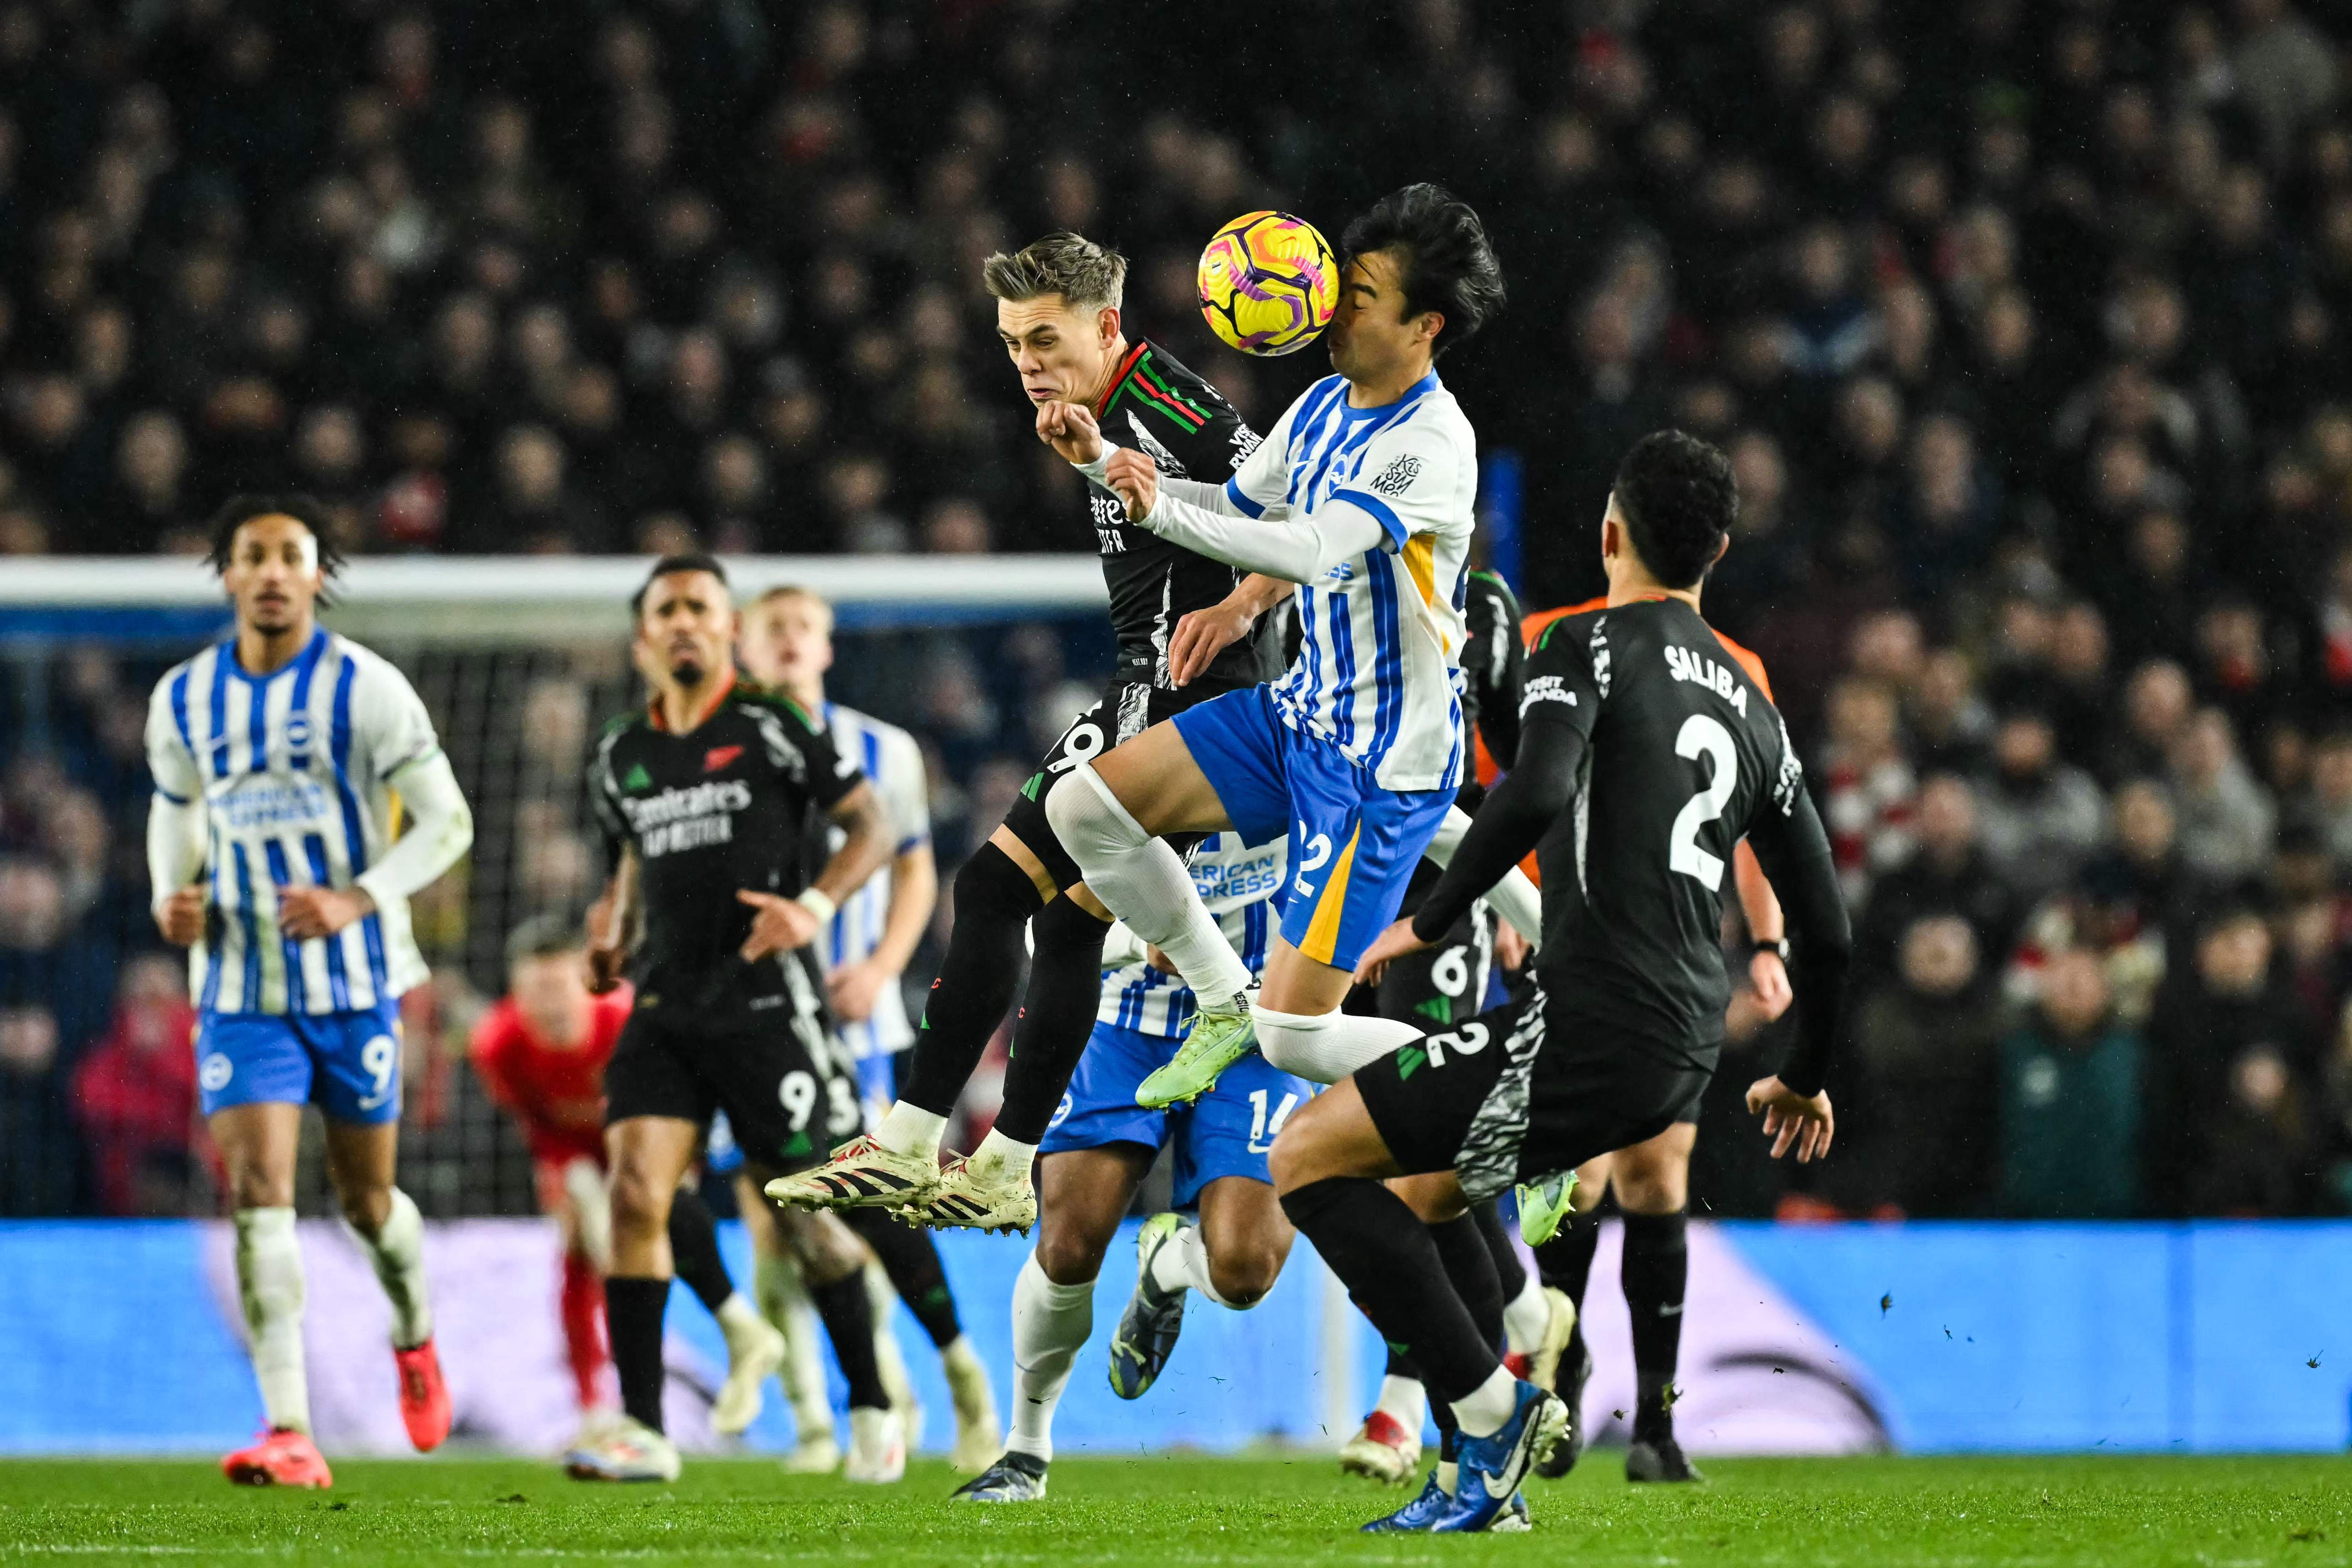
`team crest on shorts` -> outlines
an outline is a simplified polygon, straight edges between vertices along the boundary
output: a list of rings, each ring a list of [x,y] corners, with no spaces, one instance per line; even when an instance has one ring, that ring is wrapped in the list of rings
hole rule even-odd
[[[208,1092],[217,1092],[227,1086],[233,1075],[233,1064],[226,1054],[216,1051],[206,1056],[200,1066],[199,1079],[201,1087]]]

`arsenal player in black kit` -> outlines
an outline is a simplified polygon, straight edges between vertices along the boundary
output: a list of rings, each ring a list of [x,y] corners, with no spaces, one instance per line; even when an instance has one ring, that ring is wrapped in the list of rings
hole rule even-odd
[[[1565,1205],[1559,1173],[1665,1130],[1706,1085],[1718,1054],[1728,988],[1719,942],[1721,896],[1736,843],[1746,836],[1784,904],[1800,1039],[1783,1071],[1748,1089],[1778,1154],[1825,1154],[1834,1128],[1823,1082],[1841,1027],[1852,938],[1824,834],[1778,712],[1698,616],[1699,592],[1736,516],[1736,489],[1722,453],[1676,431],[1639,441],[1619,468],[1602,530],[1608,605],[1556,622],[1528,656],[1516,763],[1486,799],[1452,865],[1416,915],[1386,931],[1366,956],[1367,968],[1437,941],[1496,877],[1536,847],[1547,897],[1537,984],[1524,996],[1369,1066],[1296,1113],[1276,1142],[1272,1169],[1286,1208],[1390,1342],[1405,1346],[1462,1432],[1458,1474],[1378,1528],[1484,1530],[1506,1510],[1525,1470],[1559,1438],[1566,1413],[1550,1392],[1511,1379],[1491,1348],[1500,1326],[1473,1318],[1423,1224],[1522,1184],[1522,1210],[1555,1223]],[[1414,1206],[1381,1183],[1411,1175]]]
[[[1092,488],[1087,504],[1103,563],[1118,649],[1116,672],[1101,701],[1076,721],[1047,753],[997,830],[956,875],[954,925],[896,1104],[873,1137],[857,1139],[825,1166],[772,1184],[771,1197],[799,1206],[884,1203],[929,1223],[1027,1230],[1036,1213],[1028,1166],[1093,1027],[1109,913],[1090,895],[1044,816],[1043,795],[1064,772],[1192,704],[1277,678],[1283,666],[1276,621],[1264,612],[1292,595],[1293,584],[1239,573],[1130,524],[1116,497]],[[983,278],[998,302],[998,333],[1033,403],[1081,402],[1168,474],[1221,481],[1257,446],[1257,437],[1215,390],[1153,342],[1128,340],[1120,324],[1125,258],[1082,237],[1063,232],[985,261]],[[1002,1110],[982,1150],[940,1170],[937,1159],[946,1120],[1019,989],[1025,924],[1033,948]]]
[[[599,989],[610,988],[625,960],[636,986],[634,1008],[605,1072],[607,1138],[613,1177],[613,1272],[606,1284],[608,1330],[626,1417],[610,1436],[572,1451],[567,1465],[582,1479],[675,1479],[679,1461],[662,1427],[662,1324],[672,1265],[665,1227],[670,1201],[717,1109],[725,1109],[750,1171],[767,1177],[819,1161],[859,1121],[853,1068],[834,1037],[821,976],[804,951],[834,912],[887,858],[890,836],[876,791],[808,717],[784,697],[738,679],[732,651],[739,626],[722,567],[708,555],[677,555],[658,561],[636,600],[635,657],[654,692],[647,709],[613,721],[597,740],[588,767],[590,795],[614,872],[592,921],[590,960]],[[851,1479],[898,1479],[905,1447],[877,1372],[860,1246],[833,1216],[792,1215],[786,1230],[851,1389]],[[806,822],[822,810],[847,835],[812,882],[807,875]]]

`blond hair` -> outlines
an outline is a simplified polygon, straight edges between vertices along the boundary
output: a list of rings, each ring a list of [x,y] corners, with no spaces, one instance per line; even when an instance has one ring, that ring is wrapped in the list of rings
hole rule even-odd
[[[1057,230],[1013,253],[993,253],[983,261],[982,277],[990,294],[1002,300],[1021,301],[1057,294],[1070,309],[1120,308],[1128,261],[1119,253],[1074,232]]]

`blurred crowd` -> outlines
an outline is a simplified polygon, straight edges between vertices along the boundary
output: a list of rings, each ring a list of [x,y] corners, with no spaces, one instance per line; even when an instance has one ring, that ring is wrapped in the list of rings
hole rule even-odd
[[[1816,1173],[1749,1173],[1713,1206],[1808,1214],[2111,1215],[2352,1211],[2352,18],[2320,0],[1808,0],[1300,1],[1223,29],[1165,0],[830,0],[277,6],[0,2],[0,552],[182,550],[224,491],[286,482],[320,493],[353,551],[993,552],[1091,548],[1071,475],[1029,439],[976,278],[981,257],[1055,226],[1086,228],[1131,255],[1128,315],[1266,423],[1320,363],[1247,361],[1213,346],[1191,303],[1194,257],[1218,222],[1271,204],[1339,230],[1355,206],[1407,178],[1441,178],[1486,213],[1513,288],[1507,322],[1444,367],[1518,498],[1487,521],[1530,608],[1596,592],[1598,513],[1615,459],[1633,436],[1672,422],[1724,444],[1742,486],[1742,524],[1707,593],[1709,618],[1763,655],[1832,825],[1864,960],[1837,1157]],[[150,954],[137,844],[139,669],[76,654],[18,679],[0,784],[0,1150],[32,1124],[88,1142],[75,1175],[0,1173],[0,1209],[158,1205],[204,1182],[205,1156],[171,1115],[175,997]],[[925,735],[943,803],[985,826],[1087,664],[1065,627],[873,640],[866,703]],[[563,899],[590,873],[556,763],[515,784],[486,740],[468,786],[513,802],[445,925],[476,988],[509,905]],[[607,673],[537,672],[498,689],[557,733]]]

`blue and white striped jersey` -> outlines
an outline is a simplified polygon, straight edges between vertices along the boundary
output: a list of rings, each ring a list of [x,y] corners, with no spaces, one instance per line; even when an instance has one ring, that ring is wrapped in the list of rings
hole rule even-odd
[[[1236,834],[1229,832],[1209,836],[1189,859],[1195,889],[1254,977],[1261,973],[1286,899],[1286,840],[1282,837],[1255,847],[1245,847]],[[1193,994],[1180,978],[1139,963],[1106,973],[1097,1021],[1172,1040],[1180,1037],[1196,1008]]]
[[[1276,708],[1287,722],[1332,741],[1350,760],[1372,769],[1376,784],[1394,792],[1456,788],[1464,777],[1459,668],[1477,474],[1475,435],[1453,395],[1432,371],[1393,404],[1361,409],[1348,406],[1348,381],[1328,376],[1305,392],[1225,484],[1227,497],[1248,516],[1314,512],[1333,501],[1351,503],[1376,517],[1388,534],[1381,547],[1342,563],[1295,594],[1302,637],[1298,658],[1274,688]]]
[[[440,752],[431,719],[407,679],[388,660],[320,627],[294,660],[266,677],[251,677],[239,667],[231,640],[210,647],[166,673],[152,696],[145,743],[154,788],[177,805],[203,802],[205,828],[206,933],[190,952],[190,984],[198,1006],[225,1013],[315,1014],[371,1007],[423,982],[428,972],[412,937],[405,899],[379,896],[376,910],[331,937],[296,942],[277,932],[277,889],[306,885],[349,889],[398,837],[398,775]]]
[[[919,743],[907,731],[829,701],[824,707],[823,719],[839,757],[863,771],[882,802],[891,826],[893,858],[928,841],[930,832],[926,767]],[[883,938],[892,886],[892,871],[887,864],[841,905],[816,943],[825,971],[870,957]],[[895,981],[880,988],[872,1016],[862,1021],[837,1020],[840,1035],[857,1059],[908,1049],[915,1037],[899,985]],[[827,845],[836,851],[846,834],[828,823]]]

